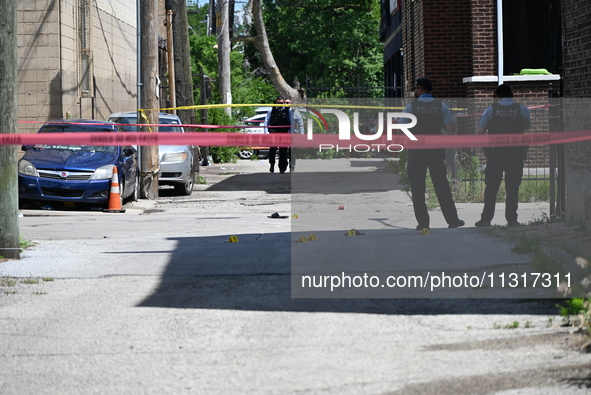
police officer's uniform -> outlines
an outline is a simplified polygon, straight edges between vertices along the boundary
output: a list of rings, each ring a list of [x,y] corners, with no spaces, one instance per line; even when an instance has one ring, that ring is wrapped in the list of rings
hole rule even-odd
[[[485,172],[485,179],[484,206],[480,221],[475,224],[479,226],[488,226],[494,217],[495,211],[496,198],[504,173],[506,193],[505,217],[509,225],[517,225],[518,194],[523,174],[524,162],[527,155],[527,147],[516,146],[514,147],[502,147],[488,148],[484,150],[487,162]],[[529,110],[524,106],[514,102],[512,98],[502,98],[498,103],[494,103],[485,110],[478,125],[482,128],[487,129],[489,134],[523,133],[531,124]]]
[[[304,133],[303,122],[300,112],[296,109],[288,107],[275,107],[267,113],[264,125],[267,129],[267,133],[295,133],[302,134]],[[294,152],[286,147],[269,147],[269,154],[270,172],[274,173],[275,159],[277,151],[279,149],[279,171],[284,174],[288,166],[288,156],[289,158],[289,167],[291,172],[295,171],[296,156]],[[284,111],[287,116],[282,118],[283,120],[278,124],[272,125],[273,113],[279,111]],[[271,126],[279,126],[275,128]]]
[[[459,218],[447,177],[447,168],[445,162],[445,149],[408,149],[407,173],[410,183],[414,211],[418,224],[417,229],[430,227],[430,218],[425,200],[426,186],[426,171],[429,171],[443,216],[451,229],[465,224]],[[406,107],[405,111],[414,114],[417,118],[417,124],[411,131],[416,135],[440,134],[442,126],[453,121],[450,110],[445,104],[426,93],[421,96]]]
[[[269,127],[267,129],[269,133],[289,133],[292,122],[292,117],[290,109],[286,107],[273,107],[268,113],[265,122],[265,126],[276,126],[275,128]],[[288,165],[288,147],[269,147],[269,153],[270,173],[274,172],[275,161],[277,150],[279,150],[279,169],[281,173],[285,173]],[[272,121],[275,117],[279,120],[277,124]],[[279,117],[280,112],[283,116]]]

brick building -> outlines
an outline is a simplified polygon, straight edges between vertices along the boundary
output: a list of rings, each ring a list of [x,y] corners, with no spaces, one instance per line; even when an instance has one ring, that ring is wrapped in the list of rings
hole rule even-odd
[[[591,66],[591,4],[584,0],[452,0],[448,1],[426,0],[382,0],[381,38],[384,43],[386,82],[397,76],[401,88],[399,96],[410,97],[415,79],[424,76],[434,80],[434,94],[441,98],[456,98],[467,107],[467,114],[474,114],[473,118],[459,119],[460,133],[474,133],[474,126],[484,108],[494,100],[493,91],[499,83],[509,83],[513,88],[517,100],[531,108],[533,123],[532,132],[546,132],[551,128],[547,109],[549,90],[554,90],[568,102],[572,97],[591,97],[591,82],[588,77]],[[565,145],[562,161],[557,163],[565,188],[562,193],[563,208],[567,218],[591,221],[591,143]],[[577,105],[564,105],[564,125],[567,130],[587,130],[590,118],[587,103],[578,101]],[[530,147],[529,167],[548,167],[549,147]],[[537,70],[537,74],[530,74],[532,69]],[[544,68],[548,73],[539,74]]]
[[[50,2],[23,0],[18,3],[17,18],[18,40],[18,120],[42,122],[65,117],[107,119],[111,112],[136,108],[136,21],[135,2],[119,0],[110,1],[98,0],[63,0]],[[19,123],[19,132],[35,132],[39,126],[35,123]]]
[[[532,108],[533,133],[547,131],[549,121],[545,110],[549,87],[560,88],[562,67],[561,32],[561,16],[559,0],[452,0],[444,2],[435,0],[382,0],[382,40],[385,44],[386,83],[392,72],[401,77],[401,96],[410,97],[415,80],[420,77],[428,77],[434,81],[434,95],[451,101],[452,106],[466,108],[470,116],[459,120],[459,133],[470,134],[475,132],[479,114],[494,100],[494,90],[499,83],[506,82],[512,85],[516,99]],[[548,147],[534,147],[530,152],[528,163],[529,168],[548,168],[549,155]],[[546,69],[548,74],[521,75],[523,69]],[[500,28],[504,34],[497,34]]]
[[[591,3],[586,0],[563,0],[564,22],[564,122],[565,130],[590,130],[591,120],[591,81],[590,77],[591,65]],[[568,218],[578,220],[591,221],[591,141],[581,143],[565,145],[566,214]]]
[[[73,118],[107,119],[112,112],[135,110],[137,106],[137,24],[136,1],[114,0],[63,0],[55,1],[23,0],[18,2],[17,17],[18,45],[18,120],[27,122],[19,122],[19,132],[36,132],[40,123],[69,116]],[[159,58],[162,86],[166,85],[167,60],[165,39],[159,38]],[[159,0],[159,37],[166,37],[164,0]],[[166,97],[163,91],[160,96],[164,101]]]
[[[546,96],[549,83],[559,84],[562,72],[561,27],[560,0],[452,0],[443,2],[435,0],[382,0],[382,28],[380,33],[385,46],[385,63],[395,65],[387,69],[387,74],[393,72],[402,76],[403,96],[410,96],[415,78],[428,77],[435,82],[438,97],[477,98],[481,96],[490,97],[490,93],[499,82],[512,83],[519,96],[528,97],[539,95]],[[523,69],[547,69],[550,75],[519,75]],[[497,23],[497,11],[502,5],[501,24]],[[395,61],[396,57],[403,57],[403,62]],[[503,32],[502,36],[497,35],[499,27]]]

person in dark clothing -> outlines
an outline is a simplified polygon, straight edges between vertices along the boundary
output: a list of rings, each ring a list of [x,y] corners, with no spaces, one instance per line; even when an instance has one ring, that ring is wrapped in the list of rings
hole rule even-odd
[[[288,105],[286,106],[275,106],[269,111],[265,120],[265,125],[267,129],[268,133],[296,133],[303,134],[303,123],[301,115],[298,110],[290,106],[292,101],[288,98],[278,97],[275,103],[279,105]],[[269,154],[270,172],[274,174],[275,168],[276,154],[279,149],[279,169],[281,174],[284,174],[288,166],[288,158],[290,155],[289,162],[290,171],[295,171],[295,165],[296,159],[295,154],[286,147],[270,147]]]
[[[445,149],[408,149],[407,172],[410,183],[414,211],[418,224],[416,230],[430,228],[430,218],[425,200],[426,186],[426,173],[428,168],[441,209],[449,228],[456,228],[465,225],[464,221],[459,218],[447,177],[447,168],[445,162]],[[404,112],[415,114],[418,123],[411,131],[416,135],[441,134],[441,127],[451,133],[455,132],[457,127],[450,110],[446,104],[436,99],[431,95],[432,83],[428,78],[418,78],[414,90],[415,100],[405,108]]]
[[[289,109],[282,106],[275,106],[268,113],[265,122],[265,124],[269,133],[288,133],[290,124],[289,115]],[[274,173],[275,169],[276,155],[278,149],[279,151],[279,169],[281,173],[284,173],[288,165],[287,147],[270,147],[269,154],[270,172]],[[276,100],[276,104],[281,105],[285,104],[285,99],[279,96]]]
[[[527,156],[527,146],[517,146],[513,147],[502,147],[488,148],[484,150],[486,158],[484,204],[481,220],[474,224],[478,227],[490,226],[495,213],[496,198],[504,173],[506,193],[505,216],[509,226],[519,225],[517,212],[518,206],[518,194],[523,174],[524,162]],[[514,102],[512,88],[506,84],[500,84],[495,91],[500,100],[487,108],[484,112],[478,124],[478,133],[482,134],[486,133],[491,134],[522,133],[531,127],[531,119],[529,110],[523,105]]]

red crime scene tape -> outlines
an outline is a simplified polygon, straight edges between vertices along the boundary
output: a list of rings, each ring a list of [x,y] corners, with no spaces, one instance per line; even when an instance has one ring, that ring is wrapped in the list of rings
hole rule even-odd
[[[339,139],[338,134],[314,134],[310,140],[307,135],[283,133],[267,134],[230,133],[221,132],[215,133],[200,132],[178,133],[153,133],[139,132],[117,133],[104,132],[88,133],[42,133],[4,134],[0,135],[0,145],[133,145],[146,146],[186,144],[200,146],[242,146],[246,147],[261,146],[317,148],[321,145],[333,145],[343,149],[350,145],[377,146],[401,145],[405,149],[465,148],[478,147],[519,146],[574,143],[591,140],[591,130],[582,131],[542,133],[488,135],[418,135],[416,142],[403,135],[394,135],[389,141],[384,136],[375,140],[363,140],[352,135],[349,140]]]

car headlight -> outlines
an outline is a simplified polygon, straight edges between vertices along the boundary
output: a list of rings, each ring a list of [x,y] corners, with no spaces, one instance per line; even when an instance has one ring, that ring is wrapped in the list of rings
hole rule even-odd
[[[18,163],[18,172],[21,174],[25,175],[38,177],[38,174],[36,169],[34,165],[30,162],[26,160],[20,160]]]
[[[113,170],[114,166],[112,165],[106,165],[100,167],[96,169],[92,177],[91,178],[92,180],[107,179],[111,179],[113,174]]]
[[[162,161],[163,162],[180,162],[184,161],[187,157],[187,153],[185,152],[180,152],[176,153],[170,153],[164,154]]]

